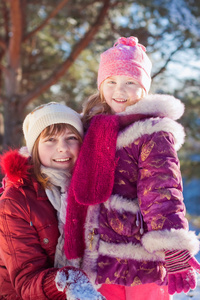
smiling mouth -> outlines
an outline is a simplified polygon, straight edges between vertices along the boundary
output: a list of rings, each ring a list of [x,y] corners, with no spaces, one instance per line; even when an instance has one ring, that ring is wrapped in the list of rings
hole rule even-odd
[[[119,103],[123,103],[127,102],[128,99],[117,99],[113,98],[114,101]]]
[[[54,159],[55,162],[65,162],[70,160],[70,158],[67,158],[63,159]]]

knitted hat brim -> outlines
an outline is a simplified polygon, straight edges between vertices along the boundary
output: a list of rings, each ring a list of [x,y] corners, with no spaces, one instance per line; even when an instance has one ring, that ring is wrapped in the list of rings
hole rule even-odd
[[[112,76],[122,75],[133,78],[134,79],[140,84],[147,94],[149,91],[151,83],[151,79],[150,77],[143,68],[138,65],[134,64],[131,64],[130,61],[126,61],[124,60],[120,61],[120,63],[121,67],[119,69],[119,61],[118,59],[118,64],[117,66],[114,60],[113,60],[104,65],[104,68],[102,73],[100,72],[98,73],[98,77],[97,81],[98,85],[98,89],[100,89],[100,87],[103,81]],[[101,65],[100,63],[100,67],[101,69]]]

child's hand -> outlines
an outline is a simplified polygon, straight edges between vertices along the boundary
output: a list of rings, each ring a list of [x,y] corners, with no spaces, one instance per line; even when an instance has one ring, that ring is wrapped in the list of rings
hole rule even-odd
[[[173,295],[175,292],[180,293],[182,292],[186,293],[191,289],[197,288],[196,287],[196,270],[199,274],[200,272],[200,265],[194,257],[191,257],[190,253],[186,250],[180,250],[182,251],[175,250],[177,251],[166,251],[165,254],[166,267],[168,275],[168,290],[169,294]]]
[[[87,299],[94,300],[106,300],[106,298],[99,293],[95,289],[84,272],[78,269],[74,269],[70,270],[67,268],[63,268],[59,271],[58,271],[55,279],[56,285],[58,290],[66,293],[66,299],[69,300],[89,300]]]

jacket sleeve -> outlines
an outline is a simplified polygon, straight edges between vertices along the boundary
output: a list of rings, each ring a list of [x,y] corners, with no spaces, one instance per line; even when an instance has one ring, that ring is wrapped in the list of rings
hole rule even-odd
[[[54,279],[58,269],[54,268],[52,264],[49,260],[49,257],[42,246],[38,236],[38,232],[34,226],[30,226],[27,207],[25,198],[22,194],[18,193],[16,195],[16,201],[6,198],[0,200],[0,256],[9,274],[10,280],[17,294],[24,300],[29,299],[66,299],[64,293],[57,290]]]
[[[186,249],[193,254],[198,252],[198,247],[199,243],[194,233],[192,232],[188,232],[188,223],[185,217],[185,206],[183,202],[182,185],[182,179],[180,170],[179,161],[175,147],[173,134],[162,131],[158,131],[151,134],[142,136],[140,142],[140,149],[138,161],[138,187],[137,191],[138,195],[138,199],[141,211],[148,228],[148,233],[143,235],[142,242],[146,249],[151,252],[162,250],[181,249]]]

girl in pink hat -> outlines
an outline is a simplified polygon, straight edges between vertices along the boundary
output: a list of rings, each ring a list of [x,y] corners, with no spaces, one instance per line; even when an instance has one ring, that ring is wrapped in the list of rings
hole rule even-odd
[[[182,191],[182,181],[177,153],[184,141],[184,131],[182,127],[176,120],[180,118],[185,110],[183,104],[172,96],[166,95],[148,95],[151,82],[151,63],[144,48],[135,37],[123,38],[118,39],[117,43],[101,55],[98,77],[98,93],[90,97],[84,108],[83,121],[87,131],[75,169],[70,188],[67,211],[65,249],[66,255],[68,259],[83,257],[83,268],[91,279],[108,300],[126,299],[149,300],[168,300],[174,293],[187,292],[196,286],[196,271],[200,272],[200,266],[193,256],[199,252],[199,242],[194,232],[189,231],[185,213]],[[67,225],[73,222],[73,228]]]

